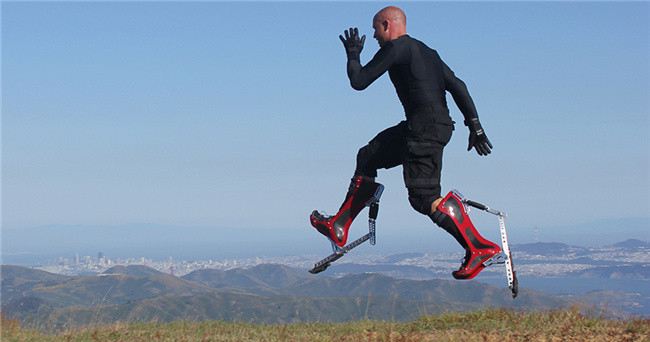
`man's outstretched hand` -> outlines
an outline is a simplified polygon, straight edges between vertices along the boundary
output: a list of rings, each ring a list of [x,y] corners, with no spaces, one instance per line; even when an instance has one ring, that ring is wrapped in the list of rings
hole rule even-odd
[[[479,155],[484,156],[490,154],[493,147],[484,132],[478,118],[473,118],[464,122],[468,127],[470,131],[469,139],[468,150],[469,151],[474,147]]]
[[[339,37],[345,47],[348,58],[349,59],[359,60],[361,51],[362,51],[365,40],[365,35],[359,38],[358,28],[351,28],[348,30],[344,30],[345,38],[341,35]]]

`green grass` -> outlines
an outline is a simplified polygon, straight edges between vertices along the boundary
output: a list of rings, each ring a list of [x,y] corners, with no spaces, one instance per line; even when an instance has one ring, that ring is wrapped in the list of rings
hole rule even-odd
[[[278,325],[261,325],[215,321],[192,322],[182,321],[167,323],[121,323],[99,326],[89,326],[47,334],[23,327],[15,320],[2,319],[2,341],[280,341],[467,341],[650,341],[650,319],[635,319],[624,321],[612,320],[583,315],[577,308],[536,312],[528,312],[503,309],[492,309],[461,313],[450,313],[432,316],[424,316],[415,321],[402,323],[374,321],[361,321],[345,323],[309,323]]]

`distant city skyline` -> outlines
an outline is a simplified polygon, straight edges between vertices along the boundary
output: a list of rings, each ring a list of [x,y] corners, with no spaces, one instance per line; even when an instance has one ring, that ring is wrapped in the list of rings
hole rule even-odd
[[[244,237],[221,239],[229,231],[204,228],[170,227],[142,227],[129,225],[117,227],[78,227],[74,228],[58,226],[40,229],[6,230],[3,234],[2,263],[25,266],[48,265],[53,259],[70,258],[74,255],[97,256],[99,252],[109,259],[129,259],[137,256],[157,261],[163,261],[171,257],[175,260],[211,260],[261,258],[279,258],[312,255],[316,262],[331,253],[331,248],[324,238],[309,241],[310,231],[306,229],[300,234],[286,237],[282,244],[275,242],[272,232],[257,230],[251,231],[259,238],[253,241]],[[455,253],[460,260],[463,251],[454,244],[452,239],[441,232],[428,232],[425,239],[417,233],[400,234],[389,226],[377,231],[377,245],[373,246],[366,243],[353,250],[347,258],[354,260],[361,254],[385,255],[411,253]],[[646,242],[643,229],[650,222],[646,220],[620,220],[622,229],[603,234],[597,239],[579,236],[586,230],[604,231],[614,226],[611,221],[594,222],[586,226],[567,227],[565,234],[551,236],[544,233],[542,243],[562,243],[579,248],[586,248],[610,246],[632,238]],[[517,252],[517,246],[534,243],[533,239],[522,239],[522,232],[514,231],[509,237],[511,249]],[[58,240],[67,242],[54,244],[50,242]],[[355,229],[354,234],[364,233]]]
[[[30,2],[4,1],[0,4],[2,20],[2,253],[34,252],[15,249],[42,227],[104,227],[78,244],[99,240],[112,241],[108,248],[142,248],[142,242],[105,238],[105,229],[129,226],[177,227],[175,232],[143,237],[149,249],[170,240],[184,241],[185,230],[202,229],[203,253],[222,246],[256,254],[311,250],[318,254],[329,251],[329,244],[309,225],[308,214],[315,209],[333,212],[341,203],[353,172],[357,150],[381,130],[405,118],[387,74],[361,93],[351,89],[345,71],[346,56],[338,35],[351,26],[368,36],[360,60],[367,64],[379,47],[372,38],[371,18],[384,5],[372,2]],[[508,213],[507,223],[512,243],[534,242],[536,226],[541,241],[574,241],[578,245],[630,238],[650,239],[650,176],[650,2],[397,2],[407,15],[409,34],[433,47],[467,85],[494,151],[488,158],[466,150],[468,132],[451,96],[447,100],[457,127],[445,153],[442,183],[444,192],[456,188],[467,197]],[[459,247],[426,217],[414,212],[408,202],[400,168],[380,172],[378,181],[385,185],[378,220],[378,249],[407,251]],[[473,210],[471,217],[488,238],[499,238],[495,218]],[[63,241],[55,234],[32,245],[68,246],[78,240]],[[368,229],[364,212],[352,228],[354,237]],[[641,226],[617,224],[634,221]]]

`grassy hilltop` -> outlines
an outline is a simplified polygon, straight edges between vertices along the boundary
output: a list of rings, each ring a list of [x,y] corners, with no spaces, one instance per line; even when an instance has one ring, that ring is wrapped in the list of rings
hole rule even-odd
[[[432,316],[424,316],[412,322],[361,321],[342,323],[305,323],[268,325],[209,321],[198,322],[182,321],[167,323],[115,323],[108,325],[79,327],[72,330],[65,330],[52,334],[45,334],[21,327],[17,320],[6,319],[2,320],[2,341],[281,341],[466,341],[650,341],[650,320],[637,318],[632,320],[622,321],[585,316],[576,309],[553,310],[542,312],[527,312],[503,309],[474,311],[465,313],[450,313]]]

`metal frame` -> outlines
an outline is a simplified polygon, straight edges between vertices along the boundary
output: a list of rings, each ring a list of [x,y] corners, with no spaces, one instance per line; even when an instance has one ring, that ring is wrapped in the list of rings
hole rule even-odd
[[[487,212],[494,215],[498,216],[501,239],[502,252],[485,261],[483,266],[489,266],[493,264],[499,264],[504,263],[506,268],[506,274],[508,282],[508,286],[512,293],[513,298],[516,298],[518,294],[518,281],[513,266],[511,252],[509,246],[505,224],[506,213],[498,210],[492,209],[480,203],[463,199],[463,203],[473,207]]]

